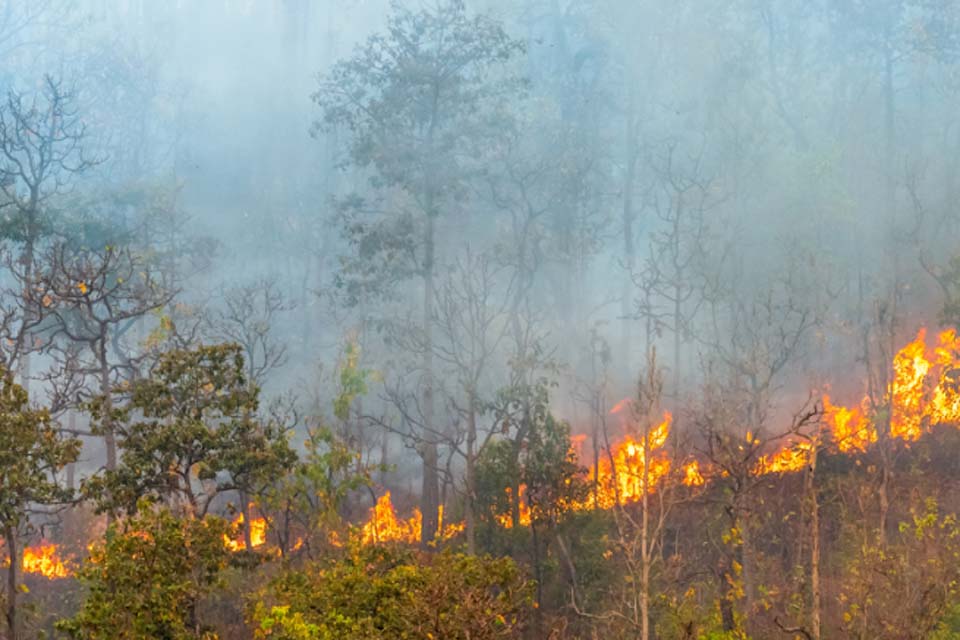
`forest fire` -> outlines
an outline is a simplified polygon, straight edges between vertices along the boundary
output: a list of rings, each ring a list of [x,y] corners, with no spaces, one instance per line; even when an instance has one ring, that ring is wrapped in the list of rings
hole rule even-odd
[[[595,505],[605,509],[614,507],[618,500],[622,503],[635,501],[641,498],[645,488],[647,492],[652,492],[660,480],[670,469],[670,461],[664,457],[655,457],[654,452],[664,446],[669,435],[672,418],[670,412],[665,412],[662,422],[650,430],[645,440],[642,435],[638,437],[628,436],[613,448],[609,457],[600,459],[596,469],[589,470],[589,476],[597,479],[595,498]]]
[[[865,396],[858,407],[850,408],[834,405],[829,396],[823,395],[824,422],[831,431],[834,442],[841,452],[862,452],[877,441],[883,427],[878,421],[882,419],[884,405],[889,405],[889,437],[909,442],[917,441],[932,425],[960,423],[960,343],[954,329],[945,330],[938,335],[937,344],[931,348],[926,343],[926,329],[920,329],[915,339],[899,350],[893,359],[890,386],[880,400],[873,401],[869,395]]]
[[[422,520],[422,514],[418,509],[414,509],[413,515],[408,519],[404,520],[397,517],[391,498],[391,494],[388,490],[377,501],[375,506],[371,508],[369,517],[361,530],[361,541],[364,545],[398,541],[399,542],[414,543],[419,542]]]
[[[262,517],[251,519],[250,526],[250,532],[251,546],[255,548],[263,545],[266,541],[266,536],[267,524],[266,519]],[[224,534],[224,545],[232,551],[237,551],[246,549],[246,544],[242,536],[238,540],[231,539]],[[234,527],[242,527],[245,518],[242,513],[237,516],[233,522]]]
[[[415,507],[410,518],[404,520],[397,517],[396,512],[392,504],[391,494],[388,490],[377,501],[375,506],[371,508],[367,522],[361,527],[360,538],[361,542],[366,545],[390,542],[403,542],[412,544],[420,541],[422,522],[422,512]],[[461,523],[445,524],[444,519],[444,507],[440,505],[438,513],[438,530],[440,539],[448,539],[463,531],[465,525]]]
[[[912,443],[933,425],[960,423],[960,339],[953,329],[940,332],[936,346],[929,348],[926,342],[926,329],[921,329],[914,340],[902,347],[893,358],[890,388],[876,404],[890,406],[890,437]],[[649,433],[646,447],[642,439],[629,435],[613,446],[607,458],[601,459],[596,469],[591,468],[586,477],[597,478],[595,498],[573,509],[598,507],[605,509],[639,500],[643,493],[645,466],[647,489],[651,493],[670,471],[670,459],[655,454],[666,442],[671,427],[671,414],[665,413],[663,421]],[[828,394],[824,394],[822,421],[836,448],[844,454],[863,453],[878,440],[877,416],[883,414],[866,395],[858,405],[851,408],[835,404]],[[758,475],[801,471],[808,463],[814,442],[807,440],[791,443],[776,451],[759,457],[753,472]],[[698,459],[684,465],[679,482],[689,487],[702,486],[708,479]],[[630,405],[630,399],[623,399],[610,410],[611,415],[622,414]],[[511,519],[506,515],[498,519],[503,526],[511,526]],[[521,508],[528,513],[521,493]]]
[[[23,573],[42,576],[49,579],[59,579],[69,577],[72,573],[65,558],[61,556],[61,552],[57,545],[43,541],[39,545],[26,547],[23,551],[21,566]],[[9,560],[6,560],[5,565],[9,566]]]
[[[49,543],[42,543],[38,546],[25,548],[22,563],[23,573],[38,574],[50,579],[56,579],[68,577],[72,574],[62,557],[61,559],[57,545]]]
[[[903,347],[893,358],[891,388],[884,397],[890,399],[890,437],[908,442],[916,441],[929,427],[937,424],[960,422],[960,339],[952,329],[939,333],[937,345],[928,349],[925,330],[921,329],[914,340]],[[662,420],[649,430],[645,440],[642,434],[629,434],[621,440],[586,473],[586,477],[597,481],[589,498],[570,506],[573,510],[606,509],[639,501],[645,489],[652,494],[671,472],[671,461],[664,450],[673,422],[672,413],[664,412]],[[838,451],[845,454],[862,453],[878,441],[877,411],[867,395],[858,406],[848,407],[836,404],[830,395],[823,394],[822,423]],[[388,491],[379,497],[359,531],[359,540],[364,546],[392,542],[415,544],[420,542],[422,514],[416,507],[408,518],[399,518]],[[800,440],[758,458],[753,472],[758,475],[800,472],[808,463],[814,440]],[[36,553],[30,556],[31,571],[55,577],[68,575],[67,569],[57,559],[52,546],[40,547],[46,555]],[[691,460],[680,469],[677,481],[687,487],[702,487],[709,479],[708,471],[699,460]],[[464,522],[444,523],[442,504],[439,511],[439,540],[452,538],[465,529]],[[265,518],[256,518],[251,525],[252,547],[265,544],[267,524]],[[520,526],[530,526],[531,510],[525,498],[525,487],[521,485],[518,516]],[[630,407],[631,399],[623,399],[612,408],[610,415],[622,414]],[[573,436],[571,445],[579,458],[586,436]],[[513,527],[513,515],[505,513],[497,516],[498,523],[505,528]],[[244,541],[225,538],[225,544],[232,550],[245,549]],[[233,522],[238,526],[243,524],[242,513]],[[754,435],[747,433],[748,442]]]

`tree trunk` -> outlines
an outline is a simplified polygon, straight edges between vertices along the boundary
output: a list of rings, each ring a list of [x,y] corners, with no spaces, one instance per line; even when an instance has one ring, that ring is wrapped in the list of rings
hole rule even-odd
[[[99,376],[100,392],[104,400],[103,411],[103,421],[102,425],[106,449],[106,470],[116,470],[117,458],[116,442],[112,420],[112,400],[109,375],[109,364],[107,358],[107,335],[102,329],[98,349],[98,356],[100,368]]]
[[[647,450],[649,446],[649,425],[645,430],[643,447],[644,463],[642,489],[641,539],[641,587],[640,602],[641,624],[641,640],[649,640],[650,635],[649,620],[650,573],[652,558],[650,551],[649,532],[649,494],[648,490],[649,478],[649,454]]]
[[[741,541],[741,574],[744,596],[744,630],[749,638],[753,627],[752,621],[754,613],[754,589],[752,536],[750,530],[748,520],[745,513],[741,513],[737,520]]]
[[[19,592],[19,585],[18,574],[20,566],[20,560],[15,527],[8,525],[5,529],[5,541],[7,545],[9,565],[7,575],[7,591],[6,614],[8,634],[8,640],[19,640],[20,634],[17,616],[17,600]]]
[[[541,633],[542,621],[542,591],[543,579],[541,561],[541,553],[537,528],[532,521],[530,526],[532,546],[534,571],[534,575],[536,583],[536,599],[534,611],[533,632],[533,638],[542,638],[543,634]]]
[[[239,499],[241,503],[241,513],[243,520],[242,532],[244,544],[246,550],[252,550],[252,531],[248,496],[245,491],[240,490],[239,493]]]
[[[422,392],[424,440],[422,444],[423,478],[421,501],[422,524],[421,529],[421,544],[425,549],[436,537],[438,525],[439,495],[439,473],[438,466],[439,456],[435,433],[433,389],[434,381],[433,362],[432,321],[435,293],[434,286],[434,255],[435,251],[434,224],[434,214],[431,203],[427,213],[424,241],[425,256],[423,274],[424,285],[423,320],[424,351],[423,356],[424,383]]]
[[[636,261],[633,226],[636,215],[634,208],[634,188],[638,151],[637,152],[635,105],[635,86],[631,79],[627,78],[628,86],[628,100],[626,118],[626,159],[623,183],[623,213],[622,217],[624,242],[624,266],[626,273],[623,283],[623,289],[621,303],[622,357],[624,361],[622,366],[625,373],[629,374],[631,365],[630,360],[632,341],[631,297],[633,282],[632,278]]]
[[[718,573],[717,576],[720,583],[719,588],[720,597],[719,604],[723,631],[728,632],[734,632],[736,629],[736,624],[734,612],[732,588],[731,581],[735,579],[735,574],[729,560],[726,564]]]
[[[476,552],[475,512],[475,474],[476,454],[475,449],[477,436],[476,421],[475,394],[471,389],[470,394],[467,422],[468,426],[466,445],[467,450],[465,475],[466,493],[465,499],[466,505],[465,514],[467,542],[467,553],[473,556]]]
[[[819,520],[819,507],[815,477],[817,464],[818,442],[814,442],[811,451],[808,478],[808,491],[810,510],[811,562],[810,584],[811,592],[811,609],[810,620],[811,634],[815,640],[821,640],[821,596],[820,573],[820,543]]]

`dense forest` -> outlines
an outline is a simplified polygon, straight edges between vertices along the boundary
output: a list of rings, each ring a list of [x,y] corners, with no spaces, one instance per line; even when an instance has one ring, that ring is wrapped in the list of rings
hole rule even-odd
[[[960,113],[960,3],[942,0],[0,0],[0,637],[10,640],[605,639],[960,639]]]

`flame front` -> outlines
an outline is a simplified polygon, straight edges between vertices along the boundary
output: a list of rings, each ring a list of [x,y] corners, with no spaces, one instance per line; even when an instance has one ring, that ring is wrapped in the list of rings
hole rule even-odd
[[[614,448],[607,457],[601,458],[596,468],[590,470],[589,476],[597,479],[595,490],[595,506],[602,508],[611,508],[618,503],[623,504],[639,500],[645,491],[649,493],[655,490],[658,483],[670,470],[670,461],[666,457],[656,456],[656,451],[664,446],[669,435],[672,415],[666,411],[662,421],[647,432],[645,440],[643,435],[636,437],[629,435]]]
[[[796,443],[769,456],[761,456],[756,466],[755,473],[759,475],[774,473],[784,473],[800,471],[807,465],[812,447],[810,442],[805,441]]]
[[[392,542],[400,542],[412,544],[419,542],[421,537],[422,521],[422,512],[414,507],[411,517],[407,519],[398,518],[392,503],[391,495],[388,490],[377,501],[374,507],[370,509],[368,520],[363,525],[360,532],[360,540],[364,545]],[[466,524],[460,523],[444,524],[444,505],[440,505],[438,511],[438,539],[449,539],[464,530]]]
[[[888,408],[889,416],[889,437],[908,442],[917,441],[930,426],[942,424],[960,425],[960,338],[953,329],[940,332],[936,347],[928,349],[925,330],[921,329],[915,339],[898,351],[891,363],[890,385],[881,398],[873,400],[868,396],[851,408],[835,404],[829,395],[823,394],[823,425],[830,440],[839,452],[847,454],[863,453],[880,439],[879,406]],[[672,420],[671,414],[665,412],[663,420],[646,435],[628,435],[609,450],[589,472],[588,477],[597,479],[592,496],[584,502],[570,505],[573,510],[606,509],[640,500],[645,492],[652,493],[671,473],[671,461],[662,450],[669,436]],[[422,517],[417,509],[407,521],[397,518],[388,492],[378,500],[362,530],[362,541],[366,544],[389,541],[418,542]],[[759,457],[754,468],[756,475],[802,471],[809,463],[814,441],[799,441]],[[698,460],[691,460],[680,469],[677,482],[688,487],[700,487],[708,481],[709,475]],[[525,496],[525,487],[521,486],[518,503],[520,526],[530,525],[531,511]],[[610,410],[611,415],[625,415],[633,400],[623,399]],[[463,530],[464,524],[458,523],[444,527],[442,537],[447,538]],[[512,514],[497,515],[497,523],[506,528],[513,526]],[[573,437],[570,445],[578,454],[583,447],[585,436]],[[754,434],[747,432],[746,441],[754,443]]]

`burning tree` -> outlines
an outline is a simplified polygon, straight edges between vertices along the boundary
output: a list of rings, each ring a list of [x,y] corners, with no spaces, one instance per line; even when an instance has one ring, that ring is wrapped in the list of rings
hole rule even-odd
[[[58,480],[57,475],[64,467],[77,459],[80,449],[79,440],[61,437],[46,408],[35,409],[30,406],[26,390],[14,383],[10,373],[4,371],[0,385],[0,522],[9,566],[7,574],[6,617],[8,636],[11,640],[19,640],[20,628],[18,618],[18,596],[21,590],[18,573],[21,565],[19,542],[22,535],[30,527],[30,514],[46,505],[66,504],[72,497],[72,491],[64,487]]]
[[[623,564],[624,580],[612,587],[600,613],[583,611],[575,598],[572,604],[578,614],[602,624],[612,633],[633,633],[643,640],[652,637],[651,610],[655,572],[664,559],[664,534],[672,508],[687,497],[680,494],[681,485],[698,486],[704,483],[696,468],[683,465],[683,452],[677,437],[668,445],[672,415],[661,411],[663,388],[662,373],[657,364],[655,350],[647,356],[647,371],[638,379],[636,396],[626,409],[631,426],[625,442],[613,448],[605,431],[607,458],[598,465],[596,503],[612,510],[615,532],[611,555]],[[694,469],[696,476],[688,475],[687,469]]]

